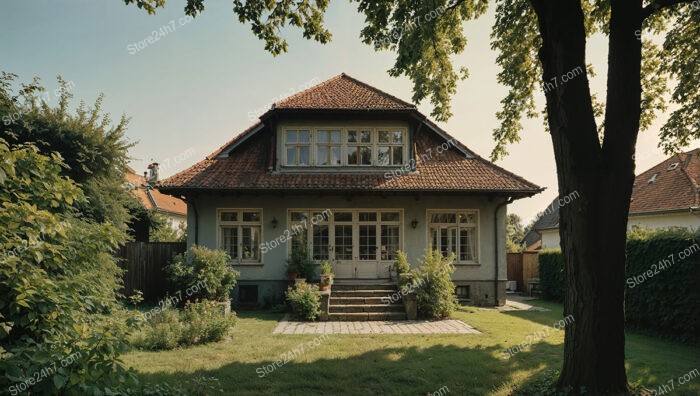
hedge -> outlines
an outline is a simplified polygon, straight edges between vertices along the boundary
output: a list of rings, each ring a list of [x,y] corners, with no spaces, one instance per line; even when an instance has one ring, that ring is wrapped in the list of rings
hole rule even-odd
[[[626,291],[625,306],[627,327],[633,328],[683,339],[696,339],[700,334],[700,318],[697,305],[700,300],[700,230],[694,232],[678,229],[668,229],[659,231],[635,230],[628,235],[627,248],[626,278],[624,286]],[[560,250],[546,250],[539,254],[540,287],[544,298],[559,301],[563,300],[565,289],[563,259]]]

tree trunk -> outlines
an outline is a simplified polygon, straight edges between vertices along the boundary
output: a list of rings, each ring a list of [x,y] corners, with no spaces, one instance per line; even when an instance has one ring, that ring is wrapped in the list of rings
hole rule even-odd
[[[599,142],[586,72],[585,54],[586,34],[580,0],[530,0],[538,17],[540,33],[543,41],[539,56],[542,63],[545,87],[552,83],[555,89],[547,90],[547,112],[557,167],[560,198],[571,197],[560,209],[560,227],[561,245],[565,266],[566,289],[564,314],[572,316],[574,321],[565,328],[564,364],[558,383],[559,387],[571,387],[578,392],[584,387],[589,394],[626,394],[628,387],[624,364],[624,299],[625,251],[627,219],[634,176],[633,156],[639,124],[641,92],[640,74],[641,46],[634,33],[641,23],[641,0],[611,0],[612,12],[604,143]]]

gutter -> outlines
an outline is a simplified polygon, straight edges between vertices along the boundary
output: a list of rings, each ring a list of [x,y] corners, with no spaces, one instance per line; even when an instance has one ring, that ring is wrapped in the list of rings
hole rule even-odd
[[[509,196],[507,200],[500,203],[496,206],[494,213],[494,257],[495,265],[494,288],[495,292],[494,296],[495,302],[495,306],[499,306],[498,301],[498,293],[499,289],[498,285],[499,279],[499,265],[498,242],[498,218],[497,220],[498,213],[501,207],[505,206],[511,203],[515,200],[513,196]]]

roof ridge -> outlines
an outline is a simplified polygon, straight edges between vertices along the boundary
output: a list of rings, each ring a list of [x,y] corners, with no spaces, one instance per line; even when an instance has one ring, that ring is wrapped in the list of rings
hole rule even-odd
[[[317,89],[331,82],[342,78],[346,73],[341,73],[317,84],[305,89],[285,98],[279,100],[273,103],[270,110],[274,110],[276,108],[277,104],[281,102],[290,100],[313,89]]]

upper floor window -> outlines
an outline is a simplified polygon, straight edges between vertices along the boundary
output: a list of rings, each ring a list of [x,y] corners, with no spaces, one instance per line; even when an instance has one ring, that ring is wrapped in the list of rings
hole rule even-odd
[[[283,136],[284,157],[281,162],[286,166],[354,166],[358,167],[383,166],[398,166],[407,163],[407,151],[408,143],[407,132],[405,128],[320,128],[316,129],[289,129],[284,131]]]

